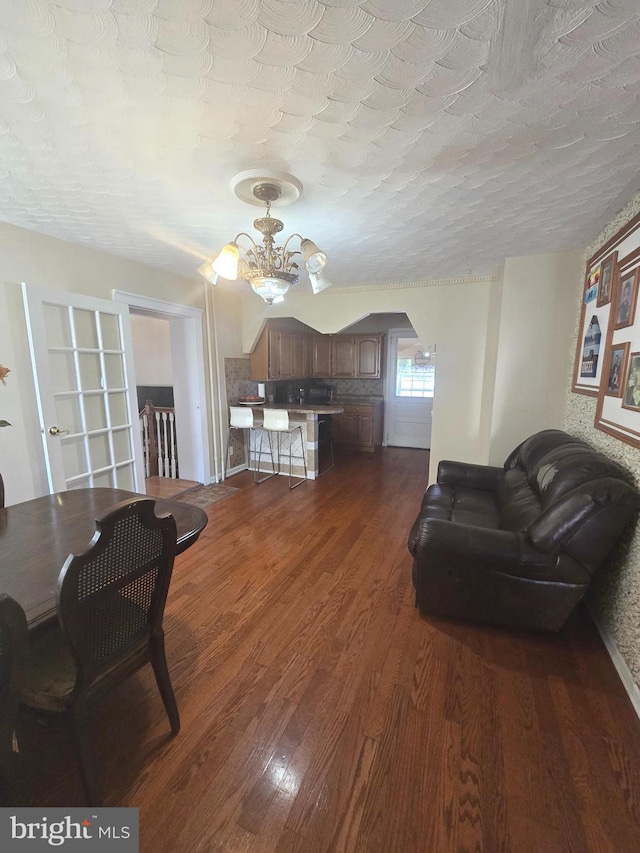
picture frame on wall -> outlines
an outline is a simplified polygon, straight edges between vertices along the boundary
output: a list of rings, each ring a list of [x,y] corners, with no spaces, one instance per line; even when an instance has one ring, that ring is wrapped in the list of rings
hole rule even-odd
[[[628,341],[611,347],[606,374],[607,380],[604,393],[609,396],[618,397],[622,397],[625,386],[625,380],[627,373],[627,365],[630,345]]]
[[[635,411],[640,411],[640,352],[633,352],[630,357],[624,385],[624,395],[622,405],[624,409],[631,409]]]
[[[607,304],[611,301],[614,289],[617,254],[617,252],[613,252],[604,260],[600,266],[599,288],[598,292],[597,303],[597,307]]]
[[[594,427],[640,450],[640,312],[636,311],[640,285],[640,212],[627,222],[588,259],[586,266],[586,276],[600,266],[599,296],[595,299],[584,284],[576,363],[583,356],[582,343],[591,315],[598,314],[602,332],[597,382],[598,388]],[[609,266],[611,270],[610,303],[598,304],[605,298]],[[591,379],[579,379],[578,393],[589,393],[583,388],[590,388]],[[579,376],[580,366],[578,362],[574,366],[574,387]]]
[[[593,314],[588,325],[584,336],[583,343],[582,357],[580,364],[580,377],[583,379],[588,378],[595,379],[598,374],[598,364],[600,359],[600,355],[602,332],[597,314]]]
[[[620,275],[618,279],[616,291],[616,299],[614,317],[614,329],[619,329],[634,325],[637,298],[638,296],[638,278],[640,269],[636,268],[630,272]]]
[[[573,392],[597,397],[603,374],[605,336],[609,321],[612,301],[598,307],[597,301],[600,288],[601,263],[589,261],[586,269],[583,290],[579,331],[576,343],[576,350],[572,388]]]

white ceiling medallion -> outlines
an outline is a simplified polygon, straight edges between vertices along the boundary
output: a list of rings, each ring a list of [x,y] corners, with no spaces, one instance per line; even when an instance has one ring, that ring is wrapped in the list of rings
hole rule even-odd
[[[282,172],[252,169],[241,172],[234,176],[230,183],[231,189],[239,199],[253,205],[262,205],[266,202],[254,191],[262,185],[276,186],[279,191],[279,195],[271,200],[273,206],[284,206],[296,201],[302,193],[303,189],[302,183],[292,175]]]

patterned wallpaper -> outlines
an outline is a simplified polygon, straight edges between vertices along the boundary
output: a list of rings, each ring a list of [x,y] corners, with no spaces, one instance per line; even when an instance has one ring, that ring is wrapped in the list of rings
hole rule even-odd
[[[640,524],[620,543],[616,552],[596,576],[588,595],[590,606],[600,614],[604,623],[613,636],[618,648],[638,685],[640,686]],[[619,462],[631,472],[640,488],[640,451],[595,428],[596,399],[569,392],[564,428],[570,433],[581,438]],[[587,249],[584,262],[627,222],[640,212],[640,193],[616,217]],[[576,327],[572,343],[570,356],[572,366],[576,350],[583,282],[579,280],[576,284]]]

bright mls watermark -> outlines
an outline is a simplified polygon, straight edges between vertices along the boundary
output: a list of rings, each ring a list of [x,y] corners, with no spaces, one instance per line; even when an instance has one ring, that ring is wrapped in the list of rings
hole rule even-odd
[[[139,853],[139,814],[136,808],[88,808],[56,808],[0,808],[0,851],[11,853],[15,851],[50,851],[54,849],[88,852]]]

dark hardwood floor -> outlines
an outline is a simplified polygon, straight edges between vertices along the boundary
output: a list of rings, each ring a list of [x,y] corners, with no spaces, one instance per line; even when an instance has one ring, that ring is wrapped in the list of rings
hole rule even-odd
[[[168,660],[182,718],[181,734],[172,739],[150,669],[133,677],[96,710],[95,742],[107,804],[140,807],[142,853],[206,851],[388,853],[609,851],[629,853],[640,848],[640,724],[590,619],[582,609],[558,635],[534,634],[422,617],[414,609],[406,538],[427,481],[427,452],[390,448],[374,454],[340,455],[332,472],[289,493],[285,477],[254,486],[246,473],[227,481],[243,490],[211,507],[209,524],[198,543],[176,561],[165,622]],[[32,763],[32,805],[82,805],[69,744],[55,733],[31,724],[23,746],[26,764]]]

